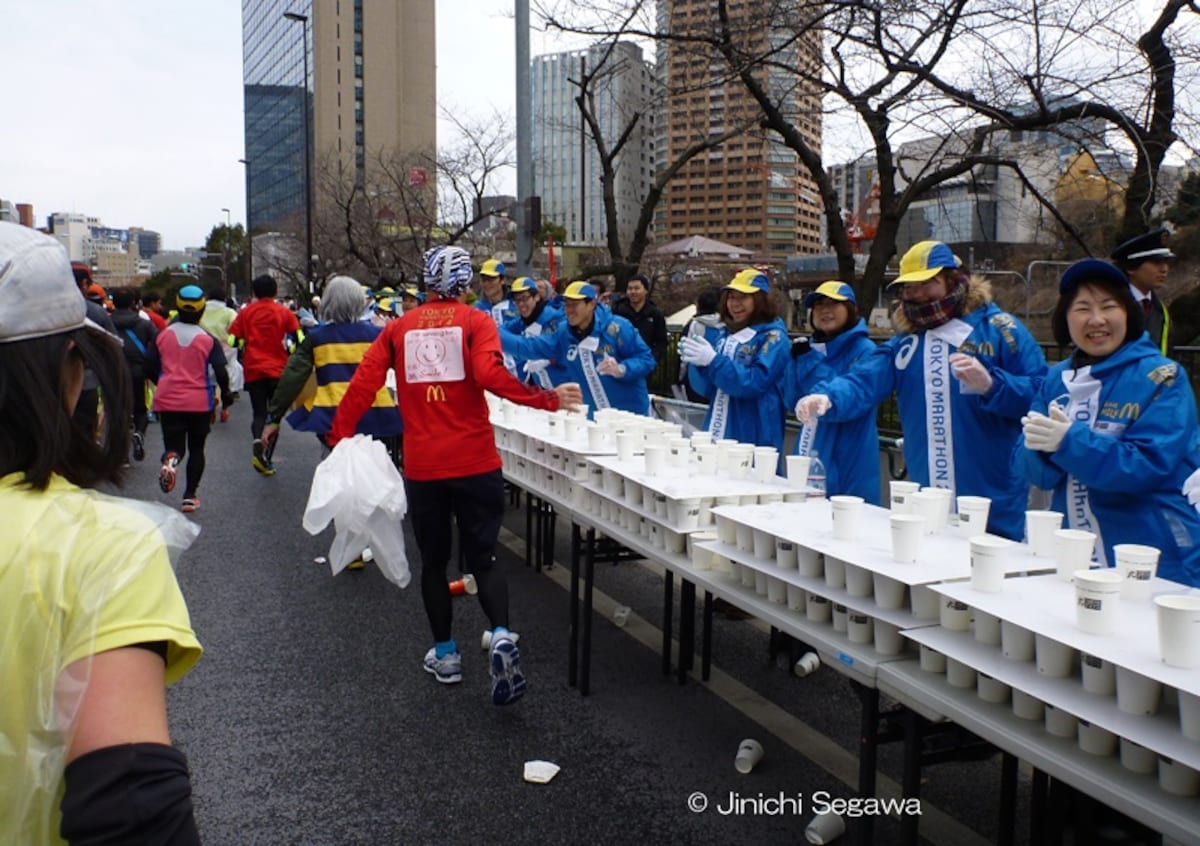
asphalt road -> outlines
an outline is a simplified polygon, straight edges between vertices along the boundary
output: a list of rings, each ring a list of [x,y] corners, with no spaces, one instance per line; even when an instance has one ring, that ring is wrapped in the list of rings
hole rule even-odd
[[[249,403],[242,402],[210,438],[200,509],[192,516],[204,529],[177,569],[205,655],[192,673],[169,692],[172,739],[189,756],[199,826],[207,844],[589,843],[788,844],[804,842],[803,829],[822,804],[855,796],[859,703],[846,680],[828,667],[802,680],[768,660],[766,632],[752,621],[716,620],[713,681],[683,684],[662,675],[658,655],[661,577],[638,563],[599,566],[591,697],[567,686],[567,605],[562,564],[541,575],[522,565],[523,514],[511,508],[498,556],[510,579],[512,617],[530,687],[523,701],[506,709],[490,704],[486,657],[478,645],[485,618],[471,596],[455,599],[455,633],[464,656],[464,683],[442,687],[420,668],[431,638],[415,582],[402,592],[372,567],[335,576],[313,560],[327,552],[333,532],[310,537],[300,523],[320,447],[313,437],[284,429],[271,479],[250,468]],[[931,843],[983,843],[996,839],[999,762],[996,757],[980,762],[951,763],[930,770],[923,791],[922,835]],[[182,490],[163,496],[155,484],[162,438],[153,424],[147,437],[148,460],[134,466],[126,494],[178,505]],[[749,776],[736,773],[733,757],[742,738],[757,738],[767,750],[764,759]],[[562,767],[549,785],[526,784],[522,765],[538,758]],[[899,749],[881,752],[882,786],[899,775]],[[876,843],[896,842],[899,822],[887,816],[876,819]],[[611,624],[612,597],[633,610],[624,629]],[[567,561],[566,528],[560,525],[558,561]],[[1027,784],[1018,804],[1019,820],[1027,816]]]

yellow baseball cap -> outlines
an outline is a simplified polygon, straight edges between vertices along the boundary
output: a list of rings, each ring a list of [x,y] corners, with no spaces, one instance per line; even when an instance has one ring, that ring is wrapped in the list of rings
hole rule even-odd
[[[598,294],[596,288],[589,283],[582,281],[571,282],[562,295],[564,299],[585,300],[595,300]]]
[[[482,265],[479,272],[481,276],[504,277],[506,268],[503,263],[496,259],[488,259]]]
[[[932,278],[945,269],[956,268],[961,264],[948,246],[942,242],[932,241],[922,241],[911,247],[903,256],[900,263],[900,275],[888,285],[924,282]]]
[[[755,268],[746,268],[735,275],[729,283],[724,286],[724,290],[732,290],[747,294],[751,294],[768,291],[769,281],[765,274]]]

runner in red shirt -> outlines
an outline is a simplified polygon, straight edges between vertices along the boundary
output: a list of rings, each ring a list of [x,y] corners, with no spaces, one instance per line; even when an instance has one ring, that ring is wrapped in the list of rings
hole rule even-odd
[[[252,425],[252,466],[263,475],[271,476],[275,473],[271,458],[275,444],[265,445],[262,440],[262,433],[266,422],[268,405],[288,360],[291,337],[300,331],[296,316],[289,309],[275,301],[277,283],[271,276],[264,274],[254,279],[251,286],[256,299],[241,311],[229,327],[229,334],[244,343],[244,385],[250,396],[253,412]]]
[[[430,300],[390,322],[364,355],[337,410],[329,437],[330,444],[354,434],[358,420],[370,406],[390,367],[395,369],[399,410],[404,419],[404,468],[409,509],[422,562],[421,591],[435,642],[424,658],[424,669],[444,684],[462,680],[462,660],[452,635],[452,614],[447,572],[451,549],[451,514],[455,517],[468,567],[477,581],[479,599],[493,629],[491,644],[492,701],[499,706],[513,703],[523,695],[525,688],[518,650],[508,629],[508,597],[505,576],[495,565],[494,549],[505,507],[501,466],[484,394],[486,390],[523,405],[550,410],[578,405],[583,399],[578,383],[565,383],[549,391],[522,384],[504,368],[497,328],[490,316],[461,302],[473,278],[469,255],[458,247],[437,247],[425,253],[424,274]]]

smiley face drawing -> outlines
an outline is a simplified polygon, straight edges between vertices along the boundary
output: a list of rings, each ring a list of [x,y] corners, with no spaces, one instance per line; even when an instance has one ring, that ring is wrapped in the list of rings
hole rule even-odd
[[[461,327],[452,327],[448,329],[432,329],[411,331],[405,338],[405,369],[408,382],[456,381],[465,378],[461,345]]]

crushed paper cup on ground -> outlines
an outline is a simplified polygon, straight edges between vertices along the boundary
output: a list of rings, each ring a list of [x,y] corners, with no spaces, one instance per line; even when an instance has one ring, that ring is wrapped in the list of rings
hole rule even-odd
[[[551,781],[560,770],[559,766],[551,762],[541,760],[525,761],[523,777],[526,782],[538,784],[545,784]]]

